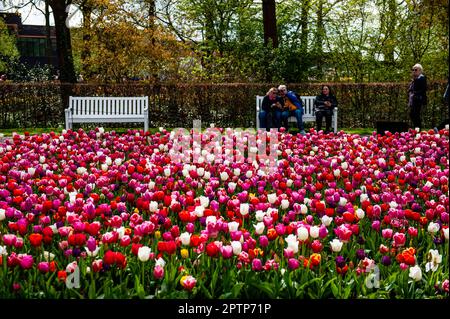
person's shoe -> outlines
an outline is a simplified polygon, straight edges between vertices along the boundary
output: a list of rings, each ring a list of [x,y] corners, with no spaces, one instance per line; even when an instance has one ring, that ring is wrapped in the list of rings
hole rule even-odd
[[[306,132],[303,130],[301,130],[300,133],[302,135],[306,135]]]

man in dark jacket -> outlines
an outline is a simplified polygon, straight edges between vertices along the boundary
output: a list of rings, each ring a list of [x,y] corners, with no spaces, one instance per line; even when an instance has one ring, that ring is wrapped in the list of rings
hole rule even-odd
[[[408,91],[409,98],[410,116],[412,122],[415,128],[421,129],[421,113],[422,107],[427,104],[427,97],[426,93],[427,87],[427,83],[425,75],[423,73],[423,67],[419,64],[415,64],[412,69],[412,73],[413,79],[410,84]]]

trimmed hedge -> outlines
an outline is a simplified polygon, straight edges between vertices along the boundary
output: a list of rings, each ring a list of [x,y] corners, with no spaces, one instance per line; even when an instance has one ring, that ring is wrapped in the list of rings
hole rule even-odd
[[[10,83],[0,84],[0,128],[37,127],[64,127],[64,109],[67,108],[68,95],[85,96],[137,96],[148,95],[150,106],[150,127],[192,127],[192,120],[200,118],[204,126],[214,123],[221,127],[255,127],[255,96],[265,94],[273,84],[250,84],[246,83],[224,84],[148,84],[142,83],[110,84],[59,84],[51,83]],[[331,87],[337,97],[339,104],[338,126],[351,128],[358,127],[376,127],[376,121],[401,121],[410,123],[407,102],[407,93],[408,83],[372,83],[364,84],[330,83]],[[447,83],[443,81],[428,82],[428,104],[423,112],[423,127],[432,127],[437,126],[449,117],[448,105],[444,104],[443,95]],[[319,95],[321,83],[303,83],[301,84],[289,84],[287,89],[296,91],[301,95]]]

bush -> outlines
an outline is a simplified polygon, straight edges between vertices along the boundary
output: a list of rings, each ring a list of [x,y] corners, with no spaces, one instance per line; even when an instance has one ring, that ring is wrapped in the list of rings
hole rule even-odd
[[[255,84],[241,83],[219,84],[148,84],[144,82],[119,84],[62,84],[47,82],[49,83],[8,83],[0,85],[0,127],[6,128],[17,127],[53,127],[64,126],[64,109],[68,107],[68,95],[83,96],[137,96],[148,95],[150,107],[150,127],[191,127],[193,119],[201,119],[205,127],[211,123],[221,127],[255,127],[255,95],[264,95],[273,84],[259,83]],[[332,83],[331,86],[338,99],[339,105],[338,126],[351,128],[360,127],[375,127],[377,121],[398,121],[409,122],[407,99],[408,83],[382,83],[360,84]],[[428,104],[423,111],[423,127],[433,127],[438,125],[448,118],[448,109],[443,100],[446,82],[442,81],[433,81],[428,84]],[[289,84],[287,89],[296,91],[301,95],[318,95],[321,83],[306,84]]]

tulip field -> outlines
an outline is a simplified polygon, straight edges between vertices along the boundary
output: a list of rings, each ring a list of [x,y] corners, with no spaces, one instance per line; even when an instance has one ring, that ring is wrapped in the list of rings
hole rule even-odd
[[[173,160],[170,154],[174,141],[172,132],[163,128],[152,134],[132,129],[123,134],[98,128],[87,132],[82,129],[39,134],[17,134],[0,142],[0,298],[71,298],[82,299],[113,298],[189,298],[212,299],[228,298],[339,299],[379,298],[449,298],[449,181],[449,127],[436,132],[430,131],[359,135],[342,132],[325,134],[311,129],[305,136],[276,132],[276,167],[269,172],[263,170],[265,162],[258,159],[231,161],[225,156],[240,153],[217,142],[214,151],[204,149],[197,152],[199,160],[189,163]],[[247,145],[240,145],[244,156],[251,150]],[[208,142],[209,136],[203,136],[202,145]]]

